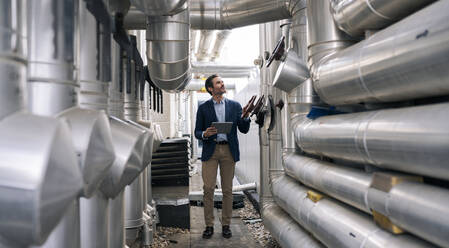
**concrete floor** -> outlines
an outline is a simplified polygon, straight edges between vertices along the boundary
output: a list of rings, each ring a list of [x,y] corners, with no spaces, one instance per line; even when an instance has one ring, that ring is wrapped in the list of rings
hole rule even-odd
[[[233,217],[231,221],[231,229],[233,236],[229,239],[223,238],[221,234],[221,210],[217,209],[214,209],[215,214],[214,233],[211,239],[202,239],[202,233],[205,227],[202,207],[194,206],[190,206],[190,219],[191,229],[189,234],[178,234],[168,237],[169,239],[178,242],[176,243],[172,243],[169,247],[185,248],[189,247],[193,248],[200,247],[223,247],[227,248],[236,247],[241,247],[256,248],[261,247],[258,242],[253,239],[247,228],[236,211],[233,212]],[[190,184],[189,191],[197,191],[202,190],[202,183],[200,165],[199,163],[199,168],[198,173],[194,175],[190,178]]]

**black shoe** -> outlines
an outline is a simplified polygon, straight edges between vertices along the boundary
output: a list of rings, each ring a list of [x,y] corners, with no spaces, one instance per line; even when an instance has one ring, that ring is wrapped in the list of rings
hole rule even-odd
[[[204,238],[202,239],[210,239],[212,236],[214,232],[214,231],[213,227],[207,226],[206,227],[206,228],[203,233],[202,237]]]
[[[222,228],[222,235],[224,238],[228,238],[227,239],[232,237],[232,233],[230,229],[230,226],[228,225],[223,225]]]

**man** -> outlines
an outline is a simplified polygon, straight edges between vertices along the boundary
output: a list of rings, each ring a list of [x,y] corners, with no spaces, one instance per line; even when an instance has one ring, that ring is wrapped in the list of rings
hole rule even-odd
[[[222,234],[224,238],[229,238],[233,235],[229,227],[232,215],[232,204],[233,200],[232,191],[232,183],[234,175],[234,167],[239,158],[239,147],[237,135],[237,128],[243,133],[248,133],[250,125],[249,112],[249,107],[245,106],[242,113],[241,105],[237,102],[226,98],[223,95],[226,91],[223,80],[217,75],[210,75],[205,82],[205,89],[212,95],[211,99],[200,105],[198,109],[195,130],[195,137],[203,142],[203,148],[201,157],[202,163],[202,174],[204,195],[203,199],[204,205],[204,215],[206,227],[203,233],[203,238],[209,239],[213,234],[213,225],[214,221],[213,208],[214,189],[215,189],[218,164],[220,167],[221,185],[223,194],[222,215]],[[234,122],[230,133],[226,134],[217,133],[217,129],[211,126],[211,122]]]

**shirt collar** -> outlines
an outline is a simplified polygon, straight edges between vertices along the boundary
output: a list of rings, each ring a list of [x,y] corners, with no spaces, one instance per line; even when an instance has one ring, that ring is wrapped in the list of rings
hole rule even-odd
[[[220,104],[224,104],[226,100],[226,99],[224,96],[221,102],[219,103],[212,97],[212,100],[214,104]]]

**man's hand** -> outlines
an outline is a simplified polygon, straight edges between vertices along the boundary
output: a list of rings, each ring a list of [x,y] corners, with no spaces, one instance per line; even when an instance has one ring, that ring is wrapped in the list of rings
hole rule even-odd
[[[241,118],[247,118],[251,112],[252,112],[255,107],[254,103],[255,101],[257,96],[255,95],[253,95],[249,101],[244,107],[242,110],[242,113]]]
[[[217,129],[214,127],[210,127],[206,129],[204,133],[204,137],[206,137],[206,138],[211,136],[217,134]]]

